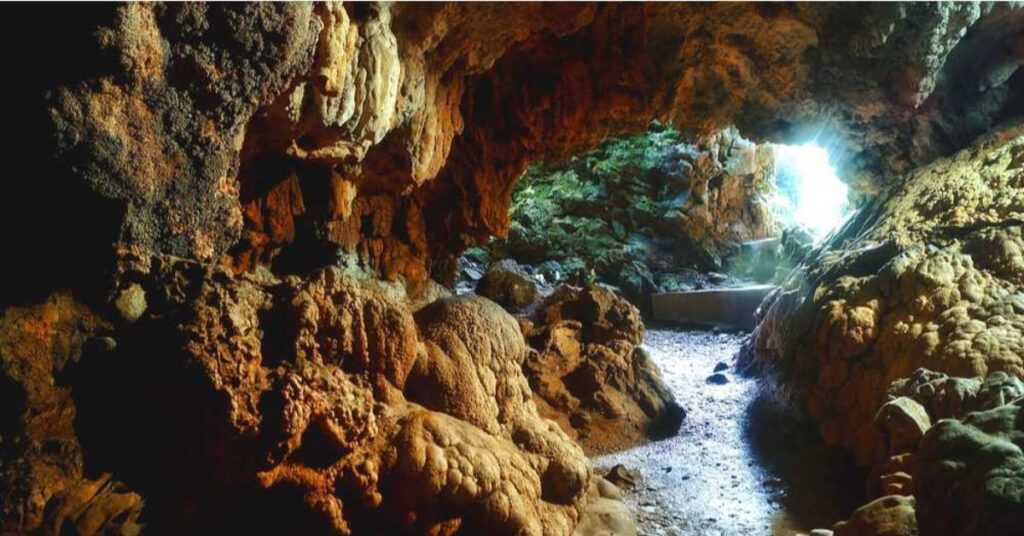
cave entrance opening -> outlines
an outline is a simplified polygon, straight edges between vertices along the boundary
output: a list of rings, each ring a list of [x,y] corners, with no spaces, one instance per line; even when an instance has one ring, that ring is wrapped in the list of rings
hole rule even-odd
[[[777,169],[775,181],[777,190],[774,200],[777,213],[788,226],[797,225],[807,230],[815,243],[819,243],[843,222],[849,210],[849,190],[846,184],[840,179],[831,163],[827,150],[811,142],[798,145],[774,145]]]
[[[609,448],[608,436],[626,437],[632,428],[621,421],[606,422],[596,413],[576,412],[561,423],[586,449],[598,471],[632,488],[625,498],[637,516],[642,533],[801,533],[846,515],[862,497],[848,488],[821,490],[813,482],[850,480],[850,464],[820,446],[815,428],[762,394],[757,379],[737,373],[737,356],[761,301],[842,223],[850,207],[847,186],[839,179],[826,149],[811,142],[795,145],[753,143],[731,128],[699,140],[688,140],[670,126],[654,125],[642,135],[611,138],[592,150],[559,161],[534,164],[525,171],[513,191],[508,234],[470,252],[462,259],[462,289],[489,297],[525,321],[527,337],[544,360],[529,361],[539,380],[531,384],[545,401],[590,400],[589,391],[610,389],[593,375],[586,348],[597,348],[586,334],[597,328],[585,325],[578,330],[551,321],[571,313],[595,323],[610,306],[585,290],[586,299],[568,308],[559,304],[560,286],[611,285],[648,316],[637,363],[654,363],[658,379],[686,414],[678,428],[624,448]],[[680,301],[667,304],[679,312],[669,326],[658,305],[670,297]],[[564,384],[568,396],[549,387]],[[561,347],[581,349],[561,355]]]
[[[554,162],[535,163],[526,170],[513,190],[508,233],[479,248],[470,249],[462,261],[462,291],[472,291],[490,267],[501,264],[501,271],[517,273],[526,285],[537,285],[541,294],[565,282],[576,286],[600,282],[614,287],[649,317],[654,313],[655,296],[670,293],[694,293],[699,303],[689,309],[708,310],[708,303],[728,302],[743,311],[728,314],[745,320],[767,292],[786,278],[801,259],[841,224],[850,208],[847,185],[838,177],[826,149],[811,141],[796,146],[748,141],[733,127],[696,140],[687,139],[673,127],[656,123],[640,135],[610,138],[591,150]],[[749,329],[751,321],[725,323]],[[678,320],[701,320],[686,315]]]

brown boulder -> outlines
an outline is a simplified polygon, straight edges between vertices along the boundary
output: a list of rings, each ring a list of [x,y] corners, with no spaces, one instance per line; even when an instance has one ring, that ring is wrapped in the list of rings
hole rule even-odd
[[[478,282],[475,290],[478,295],[488,298],[511,311],[519,311],[527,308],[539,299],[540,295],[536,282],[514,260],[506,259],[491,265]]]
[[[661,379],[659,371],[647,354],[639,345],[643,339],[644,328],[637,309],[613,292],[600,286],[577,288],[562,286],[544,301],[536,315],[536,323],[529,337],[533,350],[523,366],[542,415],[555,420],[590,452],[604,452],[623,448],[649,438],[668,437],[677,431],[684,414]]]

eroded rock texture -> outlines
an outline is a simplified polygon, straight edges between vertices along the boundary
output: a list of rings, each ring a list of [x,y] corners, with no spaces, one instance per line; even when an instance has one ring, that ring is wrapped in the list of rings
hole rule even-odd
[[[522,366],[528,349],[516,321],[499,306],[481,297],[443,298],[415,312],[376,281],[351,279],[335,267],[318,271],[306,278],[232,277],[223,269],[161,258],[136,277],[148,295],[148,312],[113,345],[88,350],[70,387],[54,387],[52,375],[28,376],[18,369],[28,349],[52,347],[54,367],[61,366],[73,344],[51,329],[64,318],[83,323],[82,314],[59,316],[74,303],[60,301],[26,312],[10,310],[3,326],[52,341],[46,347],[16,339],[2,352],[9,383],[26,391],[27,422],[18,438],[19,456],[5,459],[5,527],[14,531],[62,521],[73,510],[85,466],[104,467],[134,483],[147,501],[147,518],[158,531],[224,530],[240,526],[263,532],[269,527],[330,533],[431,533],[568,534],[582,517],[591,480],[591,470],[580,448],[554,423],[538,416]],[[121,493],[95,525],[130,511],[132,522],[141,507],[138,495]],[[35,415],[51,406],[63,420]],[[80,329],[99,329],[103,325],[82,323]],[[49,367],[51,358],[33,361]]]
[[[610,290],[599,286],[580,288],[561,286],[541,304],[530,327],[528,338],[535,351],[527,358],[524,367],[541,414],[556,421],[590,452],[604,452],[621,449],[648,439],[672,436],[678,429],[684,413],[663,381],[656,365],[639,345],[643,342],[644,328],[638,309]]]
[[[1022,12],[1007,4],[928,4],[759,6],[734,4],[654,5],[315,4],[257,5],[190,4],[109,6],[55,15],[71,49],[46,47],[37,61],[67,75],[35,77],[19,88],[35,102],[49,89],[45,120],[25,112],[37,135],[25,149],[46,166],[45,178],[14,199],[52,199],[48,205],[27,201],[12,202],[3,222],[49,221],[24,236],[23,246],[41,253],[25,275],[72,276],[44,262],[55,258],[39,245],[65,237],[48,229],[65,225],[83,251],[95,251],[82,279],[110,268],[111,245],[247,268],[263,262],[291,272],[334,261],[339,247],[389,278],[420,280],[451,271],[453,254],[470,244],[507,230],[510,187],[531,159],[560,157],[595,144],[609,134],[643,130],[654,117],[673,122],[687,133],[708,134],[734,122],[743,133],[800,140],[815,134],[868,192],[877,189],[878,179],[954,151],[1019,106],[1021,92],[1019,28]],[[12,16],[12,40],[27,26]]]
[[[858,509],[849,520],[834,525],[836,536],[859,534],[882,535],[1008,534],[1017,531],[1024,518],[1024,476],[1021,472],[1022,421],[1019,412],[1024,396],[1024,381],[1003,372],[994,372],[985,377],[955,377],[925,369],[918,369],[911,376],[894,381],[889,387],[887,400],[875,417],[876,431],[890,457],[873,467],[868,495],[880,497]]]
[[[820,423],[822,435],[829,443],[849,447],[867,464],[886,453],[872,432],[872,421],[890,383],[922,367],[956,376],[973,377],[999,370],[1020,377],[1024,372],[1024,307],[1021,290],[1024,280],[1022,225],[1024,221],[1024,138],[1018,125],[994,133],[966,150],[915,171],[875,201],[859,211],[830,242],[810,255],[808,262],[763,307],[763,320],[754,337],[755,359],[777,373],[777,382],[794,393]]]
[[[84,476],[82,450],[75,432],[76,410],[71,391],[56,378],[73,372],[87,340],[94,346],[108,344],[109,339],[89,337],[108,330],[110,325],[67,294],[57,294],[37,306],[8,308],[0,318],[0,395],[3,401],[0,422],[0,532],[15,532],[38,527],[49,533],[104,534],[136,535],[140,528],[137,522],[142,506],[142,498],[105,474],[91,480]]]
[[[743,134],[799,139],[823,131],[864,193],[875,191],[891,177],[959,149],[993,124],[1021,110],[1021,24],[1024,11],[1011,4],[756,5],[752,4],[188,4],[108,5],[5,13],[1,35],[16,82],[4,87],[17,134],[7,147],[13,175],[0,214],[13,256],[0,293],[2,390],[2,531],[133,532],[138,529],[141,494],[147,526],[167,533],[271,531],[565,534],[580,520],[591,480],[583,453],[558,426],[539,417],[521,366],[528,353],[516,322],[495,305],[478,299],[449,298],[421,308],[465,246],[506,231],[511,186],[531,159],[563,157],[615,133],[640,131],[655,117],[702,135],[735,123]],[[818,279],[777,300],[758,339],[767,356],[784,356],[790,379],[807,392],[827,438],[870,455],[874,444],[859,433],[887,381],[921,366],[968,375],[993,369],[1020,373],[1020,147],[1013,130],[916,173],[850,225],[851,254],[823,251],[810,270]],[[634,331],[600,341],[610,360],[636,356]],[[346,277],[337,266],[406,283],[404,291]],[[813,342],[799,343],[789,335],[814,333]],[[416,314],[400,295],[417,296]]]

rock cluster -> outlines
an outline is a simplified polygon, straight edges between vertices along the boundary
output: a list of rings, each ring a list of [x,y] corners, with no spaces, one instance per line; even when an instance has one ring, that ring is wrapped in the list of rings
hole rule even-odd
[[[894,536],[984,534],[1011,534],[1018,530],[1024,516],[1024,475],[1021,471],[1024,422],[1019,416],[1024,398],[1024,381],[1002,372],[995,372],[985,377],[955,377],[919,368],[909,377],[894,381],[889,387],[886,401],[875,416],[875,433],[889,454],[872,468],[868,495],[878,498],[855,511],[849,520],[838,523],[833,527],[835,536],[878,535]]]
[[[8,310],[3,319],[4,345],[0,352],[4,383],[21,397],[8,417],[19,420],[3,458],[3,530],[74,526],[78,533],[133,533],[143,501],[103,474],[95,482],[84,477],[82,449],[94,451],[85,461],[130,479],[153,506],[146,517],[160,530],[208,530],[229,525],[245,505],[274,505],[266,511],[250,513],[245,523],[339,533],[404,532],[449,534],[455,531],[568,535],[584,516],[593,477],[584,453],[556,424],[538,415],[522,366],[528,350],[516,320],[497,305],[480,297],[442,298],[415,311],[378,282],[356,279],[333,267],[305,277],[232,276],[225,271],[186,261],[159,259],[134,278],[145,287],[149,305],[138,322],[120,330],[116,344],[101,346],[87,338],[111,327],[86,308],[65,297],[35,308]],[[121,386],[132,407],[103,397]],[[127,429],[108,417],[116,413],[138,424]],[[53,379],[80,358],[75,375]],[[602,503],[598,519],[619,507]],[[628,513],[614,522],[630,524]]]
[[[648,439],[675,435],[685,414],[663,381],[656,366],[640,345],[643,341],[644,327],[637,309],[611,290],[596,285],[583,288],[562,286],[544,300],[538,309],[528,335],[533,350],[523,365],[541,415],[556,421],[589,452],[604,452],[621,449]]]

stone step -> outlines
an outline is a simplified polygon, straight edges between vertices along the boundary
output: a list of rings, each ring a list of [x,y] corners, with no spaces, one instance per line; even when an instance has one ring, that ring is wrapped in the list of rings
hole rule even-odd
[[[776,288],[774,285],[752,285],[748,286],[710,289],[694,291],[659,293],[652,296],[653,319],[676,323],[692,323],[711,326],[730,327],[751,330],[755,327],[754,313],[766,295]]]

